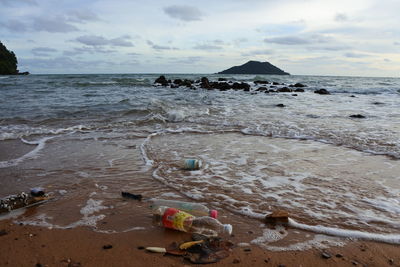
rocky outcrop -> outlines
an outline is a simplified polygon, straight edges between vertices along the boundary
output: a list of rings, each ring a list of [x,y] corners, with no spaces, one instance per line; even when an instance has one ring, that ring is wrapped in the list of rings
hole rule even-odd
[[[360,114],[355,114],[348,116],[351,118],[363,119],[366,118],[364,115]]]
[[[16,56],[13,51],[9,51],[0,41],[0,75],[27,75],[31,73],[27,72],[20,72],[17,68],[18,61],[17,60]]]
[[[250,61],[240,66],[235,66],[225,70],[221,72],[218,73],[221,74],[262,74],[281,75],[290,75],[289,73],[285,72],[277,67],[268,62]]]
[[[275,82],[271,82],[264,80],[257,80],[253,82],[241,82],[231,81],[227,79],[223,78],[218,78],[217,81],[209,81],[208,77],[203,77],[199,80],[194,81],[186,79],[176,79],[172,81],[167,79],[164,75],[162,75],[155,80],[154,84],[157,86],[169,87],[173,89],[181,87],[186,87],[194,90],[198,89],[215,90],[226,91],[230,90],[250,92],[251,94],[264,93],[283,93],[300,92],[304,92],[304,88],[297,88],[293,86],[290,88],[286,86],[282,83]],[[302,87],[306,87],[306,85],[302,85]],[[268,89],[268,87],[272,88],[274,89]]]
[[[330,93],[328,90],[324,89],[318,89],[320,90],[315,90],[314,93],[324,95],[329,95]]]

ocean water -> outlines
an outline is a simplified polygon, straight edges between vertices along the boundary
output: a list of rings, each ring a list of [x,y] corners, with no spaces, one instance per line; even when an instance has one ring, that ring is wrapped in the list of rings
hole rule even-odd
[[[211,82],[223,77],[231,81],[244,81],[252,86],[250,92],[160,87],[152,84],[159,75],[50,75],[4,76],[0,78],[0,198],[36,186],[42,186],[56,195],[55,200],[39,208],[37,214],[17,219],[26,223],[59,228],[89,226],[107,232],[117,232],[144,229],[139,225],[134,226],[120,218],[115,224],[99,225],[116,213],[129,213],[129,204],[122,202],[119,194],[122,190],[142,194],[147,197],[155,197],[190,200],[200,202],[259,224],[258,219],[275,209],[287,210],[291,216],[290,226],[315,233],[315,238],[307,244],[329,241],[330,236],[360,238],[400,244],[400,78],[242,75],[206,75]],[[254,80],[266,80],[287,85],[299,82],[307,85],[304,93],[259,93]],[[261,225],[262,234],[251,242],[272,249],[278,249],[272,241],[285,238],[282,230],[272,234],[269,228]],[[185,158],[199,158],[204,164],[199,171],[182,171],[180,166]],[[167,75],[168,79],[200,79],[203,75]],[[332,95],[316,95],[313,90],[326,88]],[[365,118],[349,117],[361,113]]]

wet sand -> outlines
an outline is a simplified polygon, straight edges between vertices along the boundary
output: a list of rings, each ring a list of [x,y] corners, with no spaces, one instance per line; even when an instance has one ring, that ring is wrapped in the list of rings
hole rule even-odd
[[[139,247],[154,246],[164,247],[174,241],[179,242],[190,240],[189,234],[158,228],[150,230],[132,231],[124,233],[109,234],[95,232],[85,227],[81,227],[63,230],[15,224],[8,220],[2,220],[0,224],[0,266],[135,266],[188,266],[192,264],[181,257],[152,253],[144,251]],[[354,241],[342,247],[332,247],[324,250],[314,249],[299,251],[273,252],[252,245],[248,246],[236,246],[229,257],[209,266],[400,266],[400,246],[372,242]],[[237,245],[243,235],[252,235],[248,232],[242,233],[239,228],[231,239]],[[322,257],[323,252],[330,254],[331,258]],[[111,249],[103,249],[108,245],[112,245]]]
[[[15,167],[0,169],[1,186],[0,191],[2,197],[35,186],[42,186],[55,194],[55,199],[43,205],[28,209],[22,216],[11,219],[0,220],[0,266],[183,266],[192,264],[181,257],[150,253],[137,248],[151,246],[165,247],[172,242],[183,242],[191,239],[189,234],[174,231],[151,225],[151,214],[145,203],[123,199],[120,195],[121,190],[136,193],[142,193],[147,197],[169,197],[192,201],[179,191],[153,178],[153,168],[145,169],[139,147],[143,142],[143,137],[135,138],[127,140],[65,140],[52,139],[42,152],[42,156],[32,161],[28,160]],[[210,207],[219,209],[221,223],[232,223],[234,231],[230,240],[236,245],[229,257],[211,266],[389,266],[400,266],[400,246],[366,241],[353,241],[341,238],[332,238],[338,245],[327,243],[308,249],[284,251],[273,251],[250,243],[261,236],[266,228],[253,218],[231,213],[229,209],[210,203]],[[317,234],[289,228],[283,239],[267,245],[281,249],[313,240]],[[162,149],[157,146],[165,140],[154,138],[149,146],[151,158],[157,161],[174,163],[170,154],[161,152],[179,146],[174,144]],[[0,142],[3,147],[7,146],[7,150],[3,150],[5,159],[16,158],[28,152],[34,147],[16,142]],[[92,208],[104,207],[101,211],[85,214],[81,211],[90,206],[88,201],[99,201],[98,205]],[[293,219],[307,220],[307,216],[300,216],[302,209],[293,207]],[[367,165],[381,171],[373,165],[364,163],[361,169],[352,171],[363,174]],[[37,223],[49,223],[50,227],[26,225],[30,222]],[[326,173],[327,168],[314,167],[322,172],[321,176],[334,176]],[[237,191],[231,195],[244,199],[246,195]],[[379,157],[367,157],[368,162],[376,162]],[[187,188],[203,188],[203,186],[187,184]],[[316,143],[319,153],[316,158],[320,159],[321,145]],[[328,155],[333,155],[332,151],[341,148],[328,148]],[[268,207],[259,206],[266,213],[272,210]],[[331,166],[332,173],[338,171],[338,166]],[[255,197],[254,193],[246,197],[251,200]],[[315,220],[309,219],[309,224],[317,224]],[[186,155],[183,149],[176,155]],[[215,186],[215,192],[220,192],[220,186]],[[106,245],[112,245],[111,249],[102,249]],[[322,257],[324,252],[332,257],[328,258]],[[184,185],[183,179],[174,184]],[[95,227],[89,227],[93,218]],[[47,216],[42,222],[40,215]],[[278,140],[281,145],[287,141]],[[161,151],[156,157],[154,151]],[[80,226],[86,222],[89,226]],[[182,141],[182,135],[177,140]],[[103,219],[96,218],[104,215]]]

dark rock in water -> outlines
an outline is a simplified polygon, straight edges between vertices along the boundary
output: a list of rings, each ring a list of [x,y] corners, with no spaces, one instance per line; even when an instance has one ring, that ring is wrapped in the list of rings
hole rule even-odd
[[[249,91],[250,89],[250,85],[248,84],[243,82],[239,83],[235,82],[234,84],[233,82],[232,89],[239,90]]]
[[[154,83],[157,83],[163,85],[161,86],[166,86],[168,85],[168,81],[166,80],[165,76],[161,75],[160,77],[156,79]]]
[[[247,252],[251,252],[251,248],[244,248],[243,251]]]
[[[356,118],[361,119],[366,118],[364,115],[360,114],[355,114],[348,116],[351,118]]]
[[[374,102],[371,104],[378,105],[384,105],[384,103],[380,102]]]
[[[293,90],[287,87],[283,87],[281,88],[280,88],[276,91],[281,92],[292,92]]]
[[[290,75],[289,73],[285,72],[282,70],[273,65],[268,62],[250,61],[240,66],[235,66],[221,72],[218,73],[221,74],[266,74],[285,75]]]
[[[253,82],[256,84],[267,84],[270,82],[266,80],[257,80]]]
[[[296,94],[292,94],[292,96],[299,96]]]
[[[276,93],[278,91],[271,89],[267,92],[274,93]]]
[[[325,251],[324,250],[321,254],[322,258],[327,259],[328,259],[332,257],[331,254]]]
[[[220,91],[225,91],[231,89],[231,85],[230,85],[226,82],[213,82],[212,84],[211,82],[211,87],[217,89],[222,90]]]
[[[305,90],[300,88],[298,88],[293,91],[295,92],[305,92]]]
[[[283,104],[277,104],[276,107],[285,107],[285,105]]]
[[[307,86],[301,83],[297,83],[291,86],[292,87],[307,87]]]
[[[280,83],[276,82],[272,82],[273,85],[280,85]]]
[[[338,258],[343,258],[343,255],[339,253],[338,253],[334,256]]]
[[[179,88],[179,85],[173,84],[172,85],[171,83],[170,88],[175,89],[175,88]]]
[[[193,81],[186,79],[182,81],[181,86],[185,86],[190,88],[192,85]]]
[[[175,84],[180,85],[182,82],[182,80],[180,79],[176,79],[172,82]]]
[[[211,86],[209,82],[208,78],[204,77],[201,78],[201,82],[200,86],[201,88],[210,89],[211,87]]]
[[[27,75],[31,74],[27,71],[25,72],[19,72],[16,74],[21,75]]]
[[[259,87],[256,91],[264,92],[269,90],[265,87]]]
[[[110,249],[114,246],[108,244],[106,245],[104,245],[103,248],[105,250]]]
[[[313,92],[315,93],[323,95],[329,95],[330,93],[328,90],[324,89],[320,89]]]
[[[227,79],[225,78],[218,78],[218,81],[227,81]]]
[[[355,98],[353,97],[357,97],[354,95],[350,95],[350,97]]]

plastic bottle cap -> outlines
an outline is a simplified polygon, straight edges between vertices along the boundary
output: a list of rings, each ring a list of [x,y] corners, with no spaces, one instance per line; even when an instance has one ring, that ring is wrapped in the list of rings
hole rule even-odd
[[[216,210],[210,210],[210,217],[215,218],[213,219],[217,219],[218,215],[218,211]]]
[[[230,236],[232,234],[233,228],[231,224],[224,224],[224,228],[225,232],[227,232]]]

